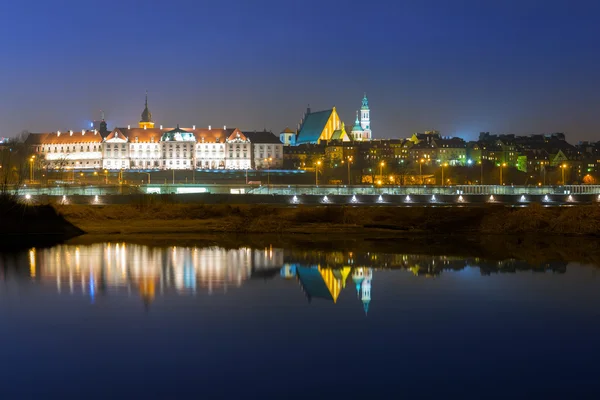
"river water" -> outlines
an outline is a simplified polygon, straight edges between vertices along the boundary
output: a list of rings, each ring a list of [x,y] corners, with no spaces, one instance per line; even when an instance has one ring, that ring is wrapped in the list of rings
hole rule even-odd
[[[337,398],[360,399],[385,398],[588,398],[600,396],[600,277],[597,266],[563,262],[530,265],[520,260],[494,260],[442,256],[282,248],[267,246],[260,248],[150,246],[122,242],[55,246],[13,254],[0,254],[0,377],[2,398],[262,398]]]

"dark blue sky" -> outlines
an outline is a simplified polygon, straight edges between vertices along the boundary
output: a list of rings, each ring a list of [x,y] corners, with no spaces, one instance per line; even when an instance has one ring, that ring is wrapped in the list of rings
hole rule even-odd
[[[599,139],[600,127],[600,2],[580,0],[562,1],[503,0],[291,1],[251,0],[198,1],[86,1],[7,0],[0,3],[0,58],[0,135],[13,135],[24,129],[32,131],[80,129],[104,109],[110,126],[134,124],[139,120],[146,88],[150,94],[150,108],[157,124],[190,126],[223,125],[279,131],[287,126],[295,127],[308,102],[315,111],[335,105],[344,121],[352,123],[364,91],[370,96],[374,137],[407,137],[411,132],[437,128],[445,135],[460,135],[474,139],[479,131],[520,134],[565,131],[571,141]]]

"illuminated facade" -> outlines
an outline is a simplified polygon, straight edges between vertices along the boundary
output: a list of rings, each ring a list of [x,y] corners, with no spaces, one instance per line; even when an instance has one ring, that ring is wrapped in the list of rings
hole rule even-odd
[[[272,132],[243,132],[236,128],[214,129],[210,126],[206,128],[182,128],[178,126],[174,128],[155,128],[147,97],[139,127],[117,127],[108,133],[105,121],[101,130],[61,133],[61,132],[30,134],[26,141],[46,164],[50,168],[97,169],[119,170],[124,169],[143,170],[238,169],[277,169],[283,167],[283,145]]]
[[[335,107],[331,109],[312,113],[309,107],[299,125],[298,133],[295,142],[297,144],[317,144],[323,141],[337,140],[346,141],[350,140],[345,130],[345,126],[339,116]]]
[[[103,139],[99,131],[82,130],[77,132],[72,131],[49,133],[31,133],[25,141],[32,149],[46,164],[49,168],[64,169],[98,169],[103,167]]]
[[[370,120],[370,110],[367,97],[366,92],[362,100],[362,105],[360,111],[360,123],[359,120],[359,111],[357,111],[356,119],[355,124],[351,132],[352,139],[358,141],[368,141],[372,139],[372,136]]]

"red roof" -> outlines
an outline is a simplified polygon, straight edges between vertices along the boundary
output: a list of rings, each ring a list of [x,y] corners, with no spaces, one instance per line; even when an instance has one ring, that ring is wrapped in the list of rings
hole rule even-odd
[[[30,133],[24,143],[31,145],[54,144],[68,144],[91,143],[101,143],[103,139],[99,132],[89,131],[85,131],[82,135],[82,131],[74,131],[71,133],[69,131],[58,134],[57,132],[45,133]]]
[[[115,138],[117,136],[127,140],[132,143],[136,143],[136,137],[138,143],[150,143],[154,137],[154,143],[158,143],[164,133],[172,130],[175,128],[169,127],[161,129],[159,128],[145,128],[134,127],[130,128],[115,128],[106,138],[107,140]],[[238,132],[242,134],[237,128],[230,129],[186,128],[178,128],[180,129],[194,134],[195,137],[198,142],[211,143],[225,143],[226,139]]]

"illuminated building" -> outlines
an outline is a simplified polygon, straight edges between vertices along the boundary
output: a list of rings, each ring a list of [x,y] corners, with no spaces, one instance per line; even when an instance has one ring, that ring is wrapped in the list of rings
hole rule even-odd
[[[364,131],[361,125],[359,117],[359,111],[356,111],[356,118],[355,123],[351,131],[351,134],[352,140],[357,141],[362,141],[363,137]]]
[[[272,132],[243,132],[236,128],[228,129],[225,125],[222,129],[206,128],[182,128],[178,126],[174,128],[155,128],[151,113],[148,108],[148,99],[146,94],[146,101],[139,127],[117,127],[108,133],[104,119],[101,131],[61,132],[30,134],[26,142],[33,147],[34,152],[40,154],[49,168],[97,169],[101,168],[111,170],[126,169],[151,170],[230,169],[281,168],[283,164],[283,145]]]
[[[367,97],[365,92],[362,100],[362,104],[360,112],[361,117],[360,122],[360,126],[363,130],[356,133],[361,135],[357,137],[353,137],[354,140],[360,140],[367,141],[372,139],[372,135],[370,121],[370,110]]]
[[[49,168],[62,169],[98,169],[103,167],[102,153],[103,139],[99,131],[80,130],[82,131],[70,131],[50,133],[30,133],[25,142],[27,145],[31,146],[32,150],[39,155]]]
[[[296,144],[317,144],[323,141],[337,140],[346,141],[350,140],[345,130],[345,127],[339,116],[335,107],[331,109],[312,113],[310,108],[307,108],[306,112],[299,126],[299,130],[296,139]]]
[[[280,133],[280,142],[285,146],[295,146],[296,144],[296,132],[295,132],[288,127],[286,127],[283,132]]]

